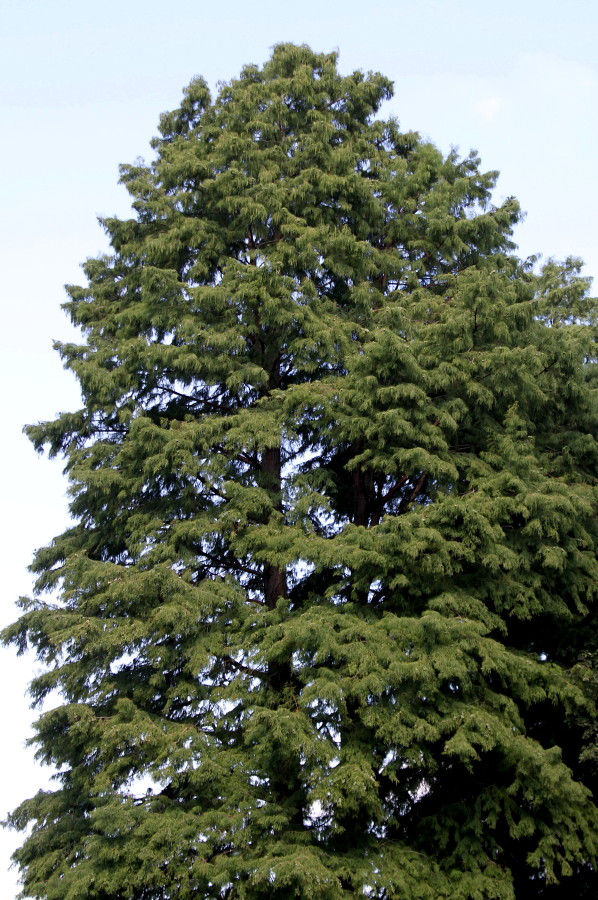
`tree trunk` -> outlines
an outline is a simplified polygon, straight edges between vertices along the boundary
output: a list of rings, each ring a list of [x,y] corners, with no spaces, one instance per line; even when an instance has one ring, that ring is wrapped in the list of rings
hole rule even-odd
[[[282,512],[281,481],[281,455],[280,446],[273,448],[269,448],[264,451],[262,459],[262,470],[265,476],[265,485],[267,489],[275,498],[274,507],[276,511]],[[267,563],[264,567],[264,599],[270,609],[274,609],[279,598],[287,596],[287,581],[285,569]]]

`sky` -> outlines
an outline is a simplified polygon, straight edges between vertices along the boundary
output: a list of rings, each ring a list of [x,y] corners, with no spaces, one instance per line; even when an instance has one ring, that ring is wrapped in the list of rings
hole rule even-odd
[[[16,619],[15,598],[32,591],[28,566],[34,549],[45,545],[68,525],[66,485],[59,462],[37,456],[22,433],[22,426],[80,406],[76,382],[63,369],[51,341],[77,339],[60,307],[64,283],[81,283],[80,262],[108,250],[97,215],[129,216],[128,194],[118,182],[118,164],[152,156],[149,146],[161,111],[177,107],[183,86],[199,73],[213,86],[236,76],[245,63],[264,63],[276,42],[307,43],[319,52],[339,51],[341,72],[379,70],[395,82],[395,95],[380,114],[397,116],[405,130],[416,130],[443,149],[478,150],[484,170],[500,170],[496,202],[515,194],[527,215],[515,234],[521,256],[582,257],[587,275],[598,276],[598,181],[596,174],[598,135],[598,5],[592,0],[506,0],[491,4],[478,0],[391,0],[366,4],[359,0],[305,0],[301,2],[165,0],[0,0],[0,295],[4,327],[0,333],[3,394],[0,457],[4,479],[0,627]],[[4,729],[0,746],[0,818],[39,789],[51,787],[48,770],[38,767],[25,743],[35,716],[25,697],[27,682],[38,669],[35,660],[4,649],[0,654]],[[21,837],[6,830],[0,834],[0,895],[8,900],[17,896],[17,872],[8,868],[10,855]]]

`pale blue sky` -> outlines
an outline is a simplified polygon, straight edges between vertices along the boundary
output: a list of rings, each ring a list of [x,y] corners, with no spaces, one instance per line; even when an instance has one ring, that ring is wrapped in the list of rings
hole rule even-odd
[[[0,0],[0,238],[3,322],[1,363],[3,370],[4,572],[0,625],[14,619],[13,597],[30,589],[26,570],[33,548],[48,542],[66,523],[65,485],[58,466],[37,458],[21,434],[22,425],[78,405],[75,385],[51,350],[51,339],[69,337],[69,327],[60,310],[63,283],[80,279],[78,263],[106,248],[95,215],[128,214],[127,192],[117,186],[117,165],[147,154],[160,112],[177,106],[182,88],[194,74],[203,74],[212,85],[236,75],[245,62],[263,63],[277,41],[307,42],[318,51],[339,50],[341,70],[375,69],[394,79],[396,94],[382,114],[396,114],[405,128],[419,130],[446,151],[451,145],[480,151],[484,168],[501,170],[496,199],[515,194],[528,214],[516,234],[523,256],[537,251],[547,256],[579,255],[586,260],[588,274],[598,275],[597,213],[598,7],[593,0],[506,0],[498,5],[471,0],[373,2],[310,0],[295,4],[260,0],[207,3],[202,0],[107,0],[97,4],[76,0]],[[35,767],[23,745],[32,716],[22,695],[35,661],[17,661],[9,650],[0,656],[5,728],[0,748],[0,816],[45,783],[46,774]],[[0,896],[15,897],[15,872],[4,874],[17,835],[0,834]]]

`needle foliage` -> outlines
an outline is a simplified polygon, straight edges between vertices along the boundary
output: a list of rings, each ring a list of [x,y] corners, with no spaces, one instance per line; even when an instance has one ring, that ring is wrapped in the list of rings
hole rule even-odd
[[[43,667],[30,686],[35,703],[58,691],[61,703],[40,715],[33,740],[40,760],[57,768],[55,788],[25,801],[9,819],[28,834],[16,854],[25,896],[50,900],[345,900],[505,900],[596,895],[597,810],[590,792],[596,781],[594,604],[597,587],[595,306],[576,260],[537,267],[516,257],[511,232],[520,214],[515,200],[492,204],[496,172],[484,173],[476,156],[443,155],[430,143],[376,114],[393,87],[381,74],[338,74],[336,54],[318,55],[305,46],[278,45],[264,67],[248,66],[213,99],[202,78],[188,85],[179,108],[162,116],[153,161],[121,168],[134,210],[132,218],[102,220],[113,250],[84,264],[86,286],[69,286],[66,307],[82,341],[57,347],[81,386],[82,408],[26,429],[35,446],[66,459],[73,525],[35,555],[36,593],[3,639],[36,654]]]

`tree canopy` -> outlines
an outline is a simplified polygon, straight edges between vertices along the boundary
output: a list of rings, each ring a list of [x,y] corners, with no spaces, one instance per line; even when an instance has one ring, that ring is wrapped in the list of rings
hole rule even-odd
[[[57,767],[56,787],[25,801],[9,818],[14,827],[30,830],[15,858],[22,870],[23,896],[56,900],[224,900],[372,898],[376,900],[477,900],[596,895],[596,748],[593,726],[597,521],[596,307],[576,259],[543,266],[517,258],[512,233],[520,212],[515,200],[492,204],[497,172],[483,173],[475,153],[461,159],[377,116],[393,85],[379,73],[339,75],[336,54],[318,55],[305,46],[278,45],[264,67],[248,66],[213,99],[203,79],[191,81],[177,110],[162,115],[153,161],[121,167],[122,180],[132,196],[132,219],[103,219],[112,252],[84,263],[86,286],[69,286],[65,309],[82,333],[81,343],[57,344],[60,355],[81,384],[82,408],[26,429],[36,448],[65,457],[74,524],[34,557],[37,590],[3,640],[35,652],[44,667],[30,687],[37,703],[58,689],[61,704],[40,714],[34,740],[39,760]]]

